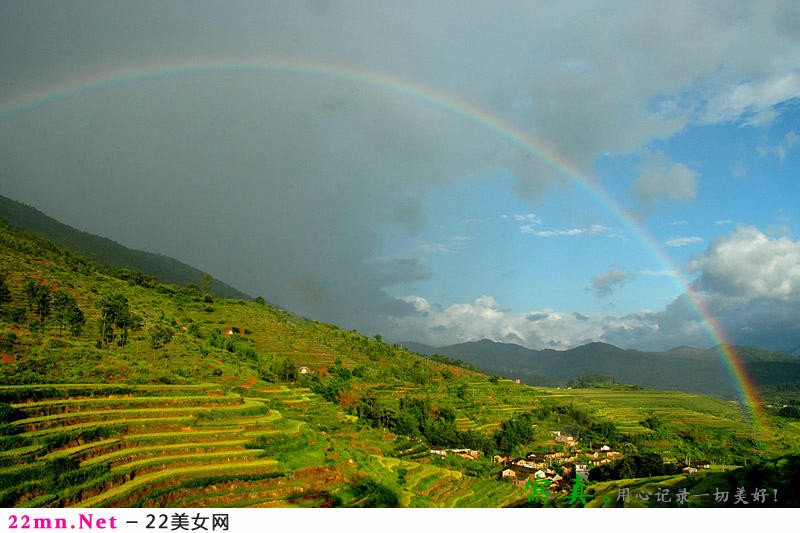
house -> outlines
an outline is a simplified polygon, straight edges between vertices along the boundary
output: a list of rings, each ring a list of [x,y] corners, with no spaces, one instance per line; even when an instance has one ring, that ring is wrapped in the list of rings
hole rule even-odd
[[[563,487],[563,477],[557,474],[556,474],[548,479],[552,480],[551,481],[550,489],[553,490],[561,490]]]
[[[532,469],[544,468],[547,464],[546,461],[539,461],[520,458],[516,458],[511,461],[511,465],[514,465]]]
[[[687,474],[692,474],[697,472],[697,468],[691,467],[693,466],[687,466],[683,468],[682,468],[681,472]]]
[[[297,372],[301,375],[307,375],[312,373],[311,369],[309,367],[305,366],[299,366]]]
[[[482,452],[478,450],[466,449],[451,449],[451,451],[460,457],[465,458],[471,459],[475,460],[479,458]]]
[[[536,471],[532,469],[522,466],[515,465],[511,465],[501,470],[501,476],[503,479],[512,478],[518,478],[527,479],[535,475]]]
[[[555,440],[557,442],[566,444],[570,445],[574,445],[575,441],[574,437],[567,435],[562,435],[558,434],[560,435],[556,435]]]
[[[442,457],[446,457],[448,453],[446,449],[440,448],[431,448],[430,451],[431,454],[435,454],[440,456]]]
[[[589,468],[588,464],[584,463],[576,463],[574,471],[575,471],[575,479],[581,479],[585,482],[588,478],[589,472]]]
[[[225,336],[231,337],[234,335],[240,335],[242,330],[240,330],[240,328],[233,326],[226,326],[223,331]]]
[[[495,463],[506,464],[509,460],[509,456],[505,455],[499,455],[499,454],[493,456],[492,461]]]
[[[703,461],[696,461],[690,464],[692,466],[698,469],[710,469],[711,465],[709,461],[701,460]]]
[[[525,467],[537,469],[542,469],[547,467],[549,462],[542,454],[528,454],[524,463]]]

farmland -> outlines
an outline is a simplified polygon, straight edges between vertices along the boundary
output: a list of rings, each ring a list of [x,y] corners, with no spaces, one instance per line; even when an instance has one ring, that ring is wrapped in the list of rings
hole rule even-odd
[[[11,295],[0,311],[0,504],[7,507],[136,506],[301,506],[501,507],[525,504],[525,488],[499,479],[500,466],[490,460],[500,446],[515,454],[563,449],[552,432],[572,433],[587,442],[603,438],[634,453],[655,453],[674,464],[689,456],[732,468],[797,452],[800,440],[797,422],[770,416],[765,427],[755,429],[737,403],[687,393],[616,388],[554,389],[528,386],[418,356],[396,346],[330,325],[308,320],[260,302],[226,299],[190,288],[167,285],[91,263],[34,236],[0,225],[0,268]],[[83,326],[68,330],[32,296],[52,293],[67,294],[84,315]],[[448,448],[477,448],[483,453],[476,458],[433,455],[429,448],[436,445]],[[527,424],[524,441],[498,439],[503,434],[511,438],[515,420]],[[675,476],[659,483],[688,482]]]
[[[491,479],[464,479],[460,472],[433,465],[388,456],[391,449],[380,436],[372,446],[364,446],[364,432],[341,431],[338,440],[327,434],[337,421],[345,424],[343,415],[328,405],[328,411],[309,417],[303,416],[315,401],[302,388],[262,387],[247,399],[224,392],[220,386],[205,385],[193,391],[164,385],[141,387],[108,386],[109,395],[103,396],[103,386],[92,386],[82,391],[78,384],[67,387],[0,387],[0,397],[22,398],[29,391],[36,399],[9,404],[21,417],[10,425],[17,430],[1,438],[0,473],[4,481],[0,497],[3,506],[212,506],[359,505],[371,502],[364,485],[388,486],[401,495],[399,504],[413,506],[497,505],[519,500],[521,493]],[[325,420],[327,431],[312,428],[311,420]],[[350,446],[342,440],[347,433],[359,442]],[[73,395],[69,398],[50,399],[67,390]],[[397,478],[400,470],[406,471],[400,483]],[[56,409],[58,414],[41,415]],[[378,432],[365,431],[375,438]]]

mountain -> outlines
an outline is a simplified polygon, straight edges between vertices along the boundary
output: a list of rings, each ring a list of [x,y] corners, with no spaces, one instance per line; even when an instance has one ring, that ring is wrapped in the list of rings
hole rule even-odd
[[[633,390],[629,387],[555,389],[535,388],[475,372],[461,362],[433,356],[427,359],[376,339],[288,313],[262,302],[216,297],[209,303],[194,290],[157,283],[137,284],[108,269],[0,219],[0,507],[221,507],[260,506],[323,507],[498,507],[528,505],[528,491],[504,478],[491,458],[498,452],[518,454],[555,449],[554,431],[573,435],[581,445],[608,441],[613,446],[635,443],[625,454],[654,454],[673,465],[687,455],[737,467],[768,457],[774,466],[768,481],[750,480],[785,492],[778,505],[797,506],[789,496],[796,469],[787,468],[781,456],[800,449],[800,428],[790,422],[756,428],[737,403],[678,391]],[[462,353],[496,353],[498,360],[519,358],[527,349],[484,340],[455,347]],[[597,342],[571,351],[574,358],[614,360],[637,353]],[[675,488],[686,476],[646,479],[632,471],[638,488],[643,481]],[[566,506],[567,488],[551,487],[553,505]],[[575,451],[553,470],[589,457]],[[537,353],[541,363],[565,353],[546,350]],[[607,488],[609,502],[616,501],[620,481]],[[684,356],[701,360],[706,354],[689,349]],[[431,447],[449,448],[448,457],[431,453]],[[771,362],[754,349],[747,357]],[[583,384],[603,386],[603,379],[586,379]]]
[[[163,282],[183,286],[200,283],[202,271],[175,259],[164,255],[128,248],[110,239],[81,231],[54,219],[34,208],[0,195],[0,217],[12,225],[46,238],[91,260],[113,268],[135,270],[154,277]],[[230,298],[253,299],[249,295],[214,278],[211,293]]]
[[[533,350],[514,344],[501,343],[484,339],[479,341],[450,345],[437,348],[410,342],[400,343],[410,350],[429,355],[436,353],[468,362],[483,372],[515,378],[532,385],[565,385],[569,380],[592,374],[611,376],[618,382],[651,388],[710,394],[723,397],[736,397],[736,386],[729,377],[729,372],[719,355],[721,346],[708,349],[700,349],[682,346],[662,352],[649,352],[620,348],[607,343],[595,342],[567,350]],[[800,361],[785,354],[747,346],[731,347],[743,362],[746,372],[759,387],[800,380]]]

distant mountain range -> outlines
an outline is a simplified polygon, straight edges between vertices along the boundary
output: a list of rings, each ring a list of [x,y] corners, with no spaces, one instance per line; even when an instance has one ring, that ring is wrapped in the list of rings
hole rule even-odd
[[[613,377],[617,382],[637,385],[650,388],[710,394],[732,399],[738,395],[728,368],[721,360],[718,348],[704,349],[681,347],[662,352],[648,352],[620,348],[606,343],[596,342],[566,350],[533,350],[514,344],[500,343],[484,339],[479,341],[437,347],[411,342],[400,343],[409,350],[426,355],[440,354],[466,361],[485,373],[520,379],[524,383],[543,386],[565,385],[569,380],[588,375],[597,374]],[[751,347],[733,347],[745,365],[745,370],[758,387],[800,381],[800,359],[788,354]]]
[[[54,219],[34,208],[0,195],[0,218],[19,228],[42,236],[87,258],[110,267],[132,269],[157,278],[161,282],[184,286],[192,283],[200,285],[201,270],[164,255],[128,248],[110,239],[81,231]],[[214,278],[211,293],[230,298],[252,299],[251,296]]]
[[[728,398],[736,397],[737,392],[725,364],[721,361],[718,350],[681,347],[662,352],[627,350],[608,344],[597,342],[567,350],[533,350],[514,344],[500,343],[485,339],[480,341],[437,347],[411,342],[400,343],[409,350],[426,355],[440,354],[468,362],[483,372],[515,378],[532,385],[553,386],[564,385],[570,380],[591,374],[610,376],[620,383],[627,383],[652,388],[711,394]],[[191,283],[199,284],[202,271],[165,255],[128,248],[110,239],[84,232],[60,222],[31,207],[0,195],[0,218],[15,226],[46,238],[98,263],[114,268],[135,270],[156,278],[162,282],[185,286]],[[786,354],[750,347],[734,347],[744,363],[745,370],[757,386],[765,387],[800,381],[800,346]],[[249,295],[214,278],[212,293],[230,298],[253,299]]]

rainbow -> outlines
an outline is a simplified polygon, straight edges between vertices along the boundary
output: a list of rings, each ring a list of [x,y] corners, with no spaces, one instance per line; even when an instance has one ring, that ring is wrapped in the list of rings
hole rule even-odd
[[[345,64],[326,63],[297,58],[267,57],[246,58],[234,57],[202,58],[156,65],[127,67],[76,81],[67,81],[0,105],[0,123],[11,121],[26,114],[50,105],[134,84],[168,78],[204,74],[266,73],[313,77],[357,84],[422,103],[432,108],[456,115],[507,140],[536,156],[600,204],[625,226],[662,265],[675,273],[674,278],[679,289],[686,295],[707,334],[716,346],[719,355],[736,389],[746,415],[756,431],[764,436],[766,420],[757,391],[745,368],[742,360],[727,340],[723,330],[700,296],[673,266],[661,248],[641,225],[631,218],[615,199],[587,178],[567,159],[548,147],[531,134],[475,105],[454,95],[380,72]]]

